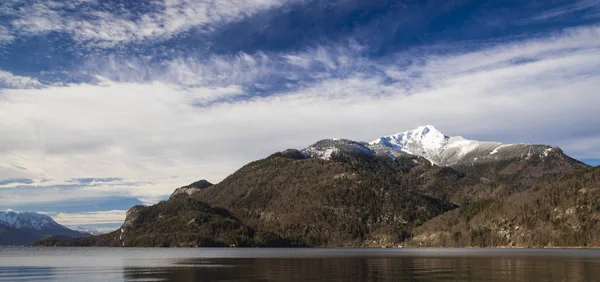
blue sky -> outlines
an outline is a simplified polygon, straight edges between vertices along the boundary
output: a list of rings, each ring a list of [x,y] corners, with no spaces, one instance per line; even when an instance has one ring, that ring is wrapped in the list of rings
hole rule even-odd
[[[366,141],[431,123],[446,134],[511,143],[538,143],[559,146],[568,154],[592,165],[600,165],[599,95],[600,81],[600,2],[593,0],[569,1],[443,1],[268,0],[161,0],[147,1],[67,0],[62,1],[4,0],[0,7],[0,209],[28,210],[48,213],[63,224],[113,228],[121,224],[125,210],[136,204],[150,204],[166,198],[176,188],[204,178],[216,183],[245,163],[285,148],[301,148],[323,138],[340,137]]]

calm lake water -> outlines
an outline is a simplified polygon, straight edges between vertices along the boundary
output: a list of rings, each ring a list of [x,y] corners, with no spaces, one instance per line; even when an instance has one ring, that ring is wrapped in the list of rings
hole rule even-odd
[[[478,281],[600,281],[600,250],[569,249],[370,249],[148,249],[108,248],[43,248],[9,247],[0,249],[0,281],[262,281]]]

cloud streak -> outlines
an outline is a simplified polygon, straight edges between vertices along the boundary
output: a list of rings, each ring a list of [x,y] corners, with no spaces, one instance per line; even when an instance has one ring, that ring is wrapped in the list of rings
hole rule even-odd
[[[102,233],[107,233],[118,229],[119,226],[124,222],[125,218],[126,210],[106,210],[108,211],[96,212],[74,213],[59,213],[52,216],[53,219],[58,223],[68,227],[76,229],[85,228],[91,228]]]
[[[16,2],[6,5],[5,11],[14,18],[11,23],[12,27],[21,34],[34,35],[44,34],[50,32],[62,32],[70,34],[74,40],[84,44],[93,44],[94,47],[109,48],[119,44],[134,42],[141,43],[147,40],[165,40],[192,29],[206,32],[210,32],[220,25],[241,20],[263,11],[280,7],[295,1],[289,0],[256,0],[252,1],[238,0],[202,0],[198,1],[184,0],[172,0],[141,2],[128,7],[117,5],[103,5],[101,1],[25,1],[25,4]]]
[[[559,20],[564,17],[569,15],[582,16],[577,13],[583,13],[583,17],[587,19],[597,18],[600,17],[600,3],[594,0],[579,0],[575,1],[571,1],[567,4],[559,7],[547,10],[533,17],[525,20],[517,21],[521,24],[539,22],[551,20]]]
[[[89,225],[108,224],[122,224],[125,219],[126,210],[111,210],[109,211],[96,212],[78,213],[59,213],[53,216],[54,220],[61,224],[69,226]]]

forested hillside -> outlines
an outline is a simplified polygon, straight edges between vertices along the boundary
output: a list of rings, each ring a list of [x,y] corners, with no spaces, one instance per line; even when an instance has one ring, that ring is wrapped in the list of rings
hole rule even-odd
[[[478,246],[483,247],[511,246],[520,247],[545,247],[600,246],[600,166],[562,176],[552,181],[539,184],[532,189],[503,198],[496,198],[477,201],[442,215],[415,229],[415,237],[410,240],[412,246],[451,247]]]

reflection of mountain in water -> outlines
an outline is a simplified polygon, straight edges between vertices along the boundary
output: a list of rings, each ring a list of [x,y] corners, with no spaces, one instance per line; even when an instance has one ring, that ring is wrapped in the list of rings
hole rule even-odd
[[[331,249],[201,248],[187,248],[171,249],[159,248],[10,248],[0,247],[0,281],[154,281],[226,281],[230,282],[243,281],[257,282],[284,281],[298,282],[303,281],[331,281],[335,282],[376,281],[538,281],[596,281],[600,274],[600,251],[585,249],[383,249],[379,248],[363,249]]]
[[[600,265],[589,260],[564,260],[557,257],[515,257],[509,256],[471,257],[365,257],[329,258],[293,258],[289,259],[273,258],[203,259],[182,260],[177,266],[159,271],[133,268],[126,268],[124,272],[124,280],[143,280],[154,279],[163,281],[312,281],[455,281],[591,281],[600,275]]]

